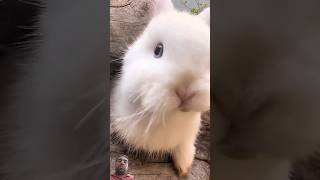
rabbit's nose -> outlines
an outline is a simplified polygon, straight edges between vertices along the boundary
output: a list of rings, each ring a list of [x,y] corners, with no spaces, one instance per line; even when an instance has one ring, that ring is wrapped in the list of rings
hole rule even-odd
[[[177,89],[176,92],[177,95],[180,99],[181,100],[181,104],[183,104],[192,98],[195,94],[194,92],[186,89]]]

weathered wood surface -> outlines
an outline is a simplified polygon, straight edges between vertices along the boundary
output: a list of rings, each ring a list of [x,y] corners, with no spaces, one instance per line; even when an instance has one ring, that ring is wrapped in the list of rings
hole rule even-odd
[[[123,53],[123,51],[127,49],[127,45],[133,42],[135,38],[139,35],[147,24],[151,16],[152,11],[154,6],[153,0],[111,0],[110,5],[110,21],[111,25],[110,34],[110,49],[111,57],[119,58]]]

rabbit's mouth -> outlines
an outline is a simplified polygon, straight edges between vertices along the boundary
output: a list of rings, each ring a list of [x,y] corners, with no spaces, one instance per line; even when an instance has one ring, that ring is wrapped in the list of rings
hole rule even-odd
[[[189,112],[192,111],[188,108],[183,106],[179,106],[178,109],[183,112]]]
[[[176,97],[177,101],[178,102],[176,107],[179,111],[184,112],[192,112],[190,111],[197,112],[204,112],[210,109],[209,105],[210,106],[207,102],[206,104],[207,97],[203,98],[204,95],[201,93],[195,93],[190,96],[186,98],[182,98],[178,96]]]
[[[195,94],[194,92],[190,92],[183,90],[185,91],[178,89],[180,90],[176,90],[176,94],[178,99],[180,103],[179,102],[178,108],[183,112],[189,112],[190,110],[190,108],[188,108],[188,105],[192,98],[193,98]]]
[[[178,105],[177,109],[182,112],[190,112],[192,111],[197,112],[200,110],[198,110],[192,106],[192,105],[189,101],[183,102],[185,101],[181,101],[180,105]]]

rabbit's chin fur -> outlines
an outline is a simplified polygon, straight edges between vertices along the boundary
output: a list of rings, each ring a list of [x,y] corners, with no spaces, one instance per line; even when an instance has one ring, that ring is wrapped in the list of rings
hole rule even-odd
[[[191,167],[195,152],[194,144],[201,124],[201,113],[210,109],[210,45],[209,8],[199,15],[195,16],[182,12],[177,12],[168,4],[158,7],[164,7],[169,8],[164,10],[160,8],[143,33],[129,48],[124,57],[121,75],[115,86],[112,93],[111,108],[111,132],[116,132],[118,137],[125,141],[130,147],[152,153],[171,153],[176,167],[181,175],[187,175],[188,169]],[[164,48],[162,57],[154,57],[154,49],[158,43],[162,43]],[[157,3],[169,3],[170,1],[161,1]]]

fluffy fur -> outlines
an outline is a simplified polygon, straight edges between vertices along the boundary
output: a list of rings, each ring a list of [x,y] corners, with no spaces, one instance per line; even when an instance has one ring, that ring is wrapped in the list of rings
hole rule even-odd
[[[143,33],[129,48],[124,58],[121,76],[118,81],[113,91],[112,97],[111,108],[112,123],[111,128],[121,138],[132,147],[136,149],[140,149],[152,153],[159,153],[168,152],[172,153],[174,161],[180,175],[186,175],[194,159],[195,149],[194,144],[201,124],[200,113],[209,110],[210,106],[210,46],[209,9],[199,16],[195,16],[182,12],[178,12],[174,10],[170,1],[158,0],[156,7],[155,16],[148,25]],[[183,107],[188,112],[183,112],[180,107],[181,99],[177,96],[177,91],[187,92],[194,95],[187,100]],[[153,56],[155,46],[161,41],[164,46],[163,56],[160,59]]]

